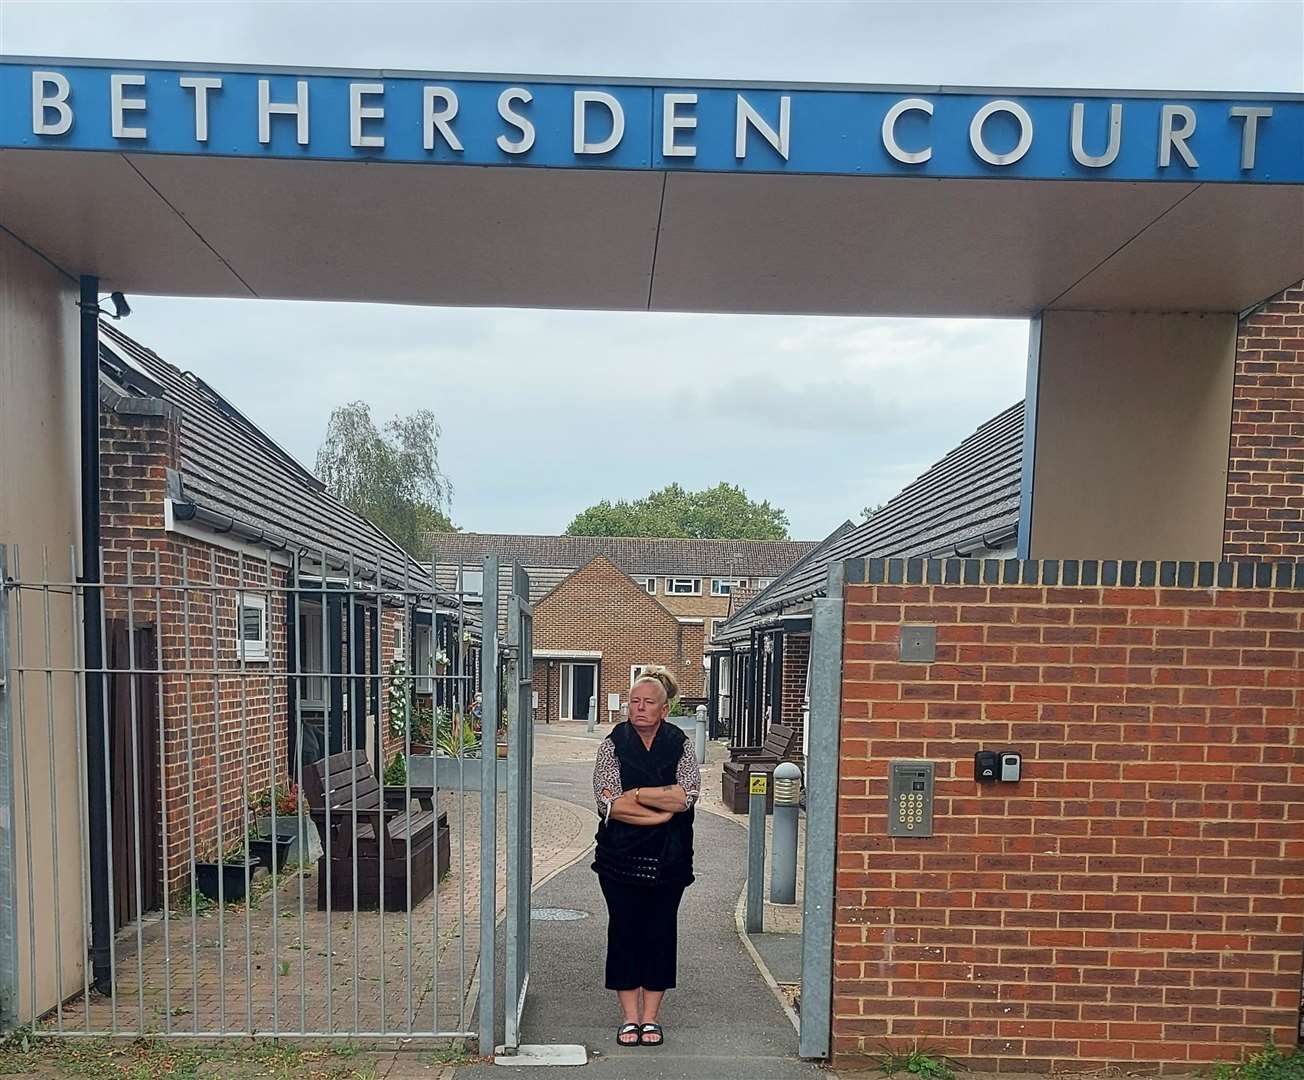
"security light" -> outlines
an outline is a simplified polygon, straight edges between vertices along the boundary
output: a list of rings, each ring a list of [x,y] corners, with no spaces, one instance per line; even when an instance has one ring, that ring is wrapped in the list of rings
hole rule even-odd
[[[121,319],[131,314],[131,309],[123,293],[121,292],[111,292],[110,299],[114,309],[112,317],[116,320]]]

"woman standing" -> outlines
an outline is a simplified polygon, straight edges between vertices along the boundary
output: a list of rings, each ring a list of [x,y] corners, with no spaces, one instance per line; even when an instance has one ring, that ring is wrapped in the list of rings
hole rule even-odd
[[[658,1016],[664,993],[675,985],[678,906],[687,885],[692,883],[692,806],[700,791],[700,772],[692,746],[679,726],[667,723],[671,700],[679,693],[676,681],[665,668],[647,668],[630,689],[628,722],[618,724],[601,744],[595,764],[594,789],[600,816],[594,866],[609,912],[606,987],[616,992],[623,1019],[616,1038],[621,1046],[659,1046],[665,1041]]]

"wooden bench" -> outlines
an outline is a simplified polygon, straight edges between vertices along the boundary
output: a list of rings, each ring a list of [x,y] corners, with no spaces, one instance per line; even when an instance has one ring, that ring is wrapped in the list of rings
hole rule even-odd
[[[413,907],[431,894],[436,880],[447,872],[450,860],[450,835],[446,812],[435,815],[433,786],[387,787],[379,783],[364,752],[346,751],[323,759],[304,768],[304,792],[328,859],[318,872],[318,910],[375,910],[381,906],[382,862],[385,910],[408,910],[409,899]],[[355,868],[358,894],[354,897]]]
[[[798,729],[779,723],[770,725],[763,747],[730,747],[730,759],[723,766],[721,781],[721,797],[726,807],[736,814],[748,813],[750,776],[755,773],[762,773],[770,777],[767,787],[766,803],[767,813],[773,810],[773,771],[780,762],[799,759],[801,752],[801,737]]]

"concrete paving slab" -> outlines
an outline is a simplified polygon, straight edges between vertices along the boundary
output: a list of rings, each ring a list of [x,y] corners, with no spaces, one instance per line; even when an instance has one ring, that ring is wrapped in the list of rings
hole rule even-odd
[[[667,994],[661,1017],[666,1036],[665,1046],[624,1048],[614,1042],[620,1019],[614,994],[602,987],[607,911],[587,858],[559,873],[535,892],[533,906],[586,911],[590,916],[582,920],[534,922],[531,984],[522,1025],[525,1038],[533,1042],[584,1044],[592,1055],[584,1074],[631,1080],[702,1080],[796,1080],[828,1075],[826,1070],[796,1058],[797,1036],[786,1015],[754,965],[736,932],[734,912],[745,874],[746,830],[713,814],[700,813],[695,824],[697,882],[687,890],[680,914],[679,986]],[[591,805],[591,763],[536,764],[536,791]],[[457,1069],[458,1080],[501,1080],[509,1066],[478,1064]]]
[[[801,976],[801,935],[786,933],[760,933],[747,935],[753,946],[757,951],[776,982],[781,983],[799,983]]]

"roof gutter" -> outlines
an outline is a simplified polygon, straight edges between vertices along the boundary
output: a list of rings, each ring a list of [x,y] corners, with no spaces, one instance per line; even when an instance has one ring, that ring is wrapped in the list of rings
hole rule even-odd
[[[272,550],[292,553],[296,550],[288,539],[190,501],[172,499],[172,513],[175,520],[197,522],[215,533],[233,535],[252,544],[265,546]],[[356,579],[377,578],[382,587],[387,583],[374,571],[368,575],[362,567],[355,565],[351,570],[345,562],[327,559],[327,569],[342,572],[350,571]],[[433,594],[450,610],[456,610],[457,604],[450,596],[436,590]],[[396,581],[388,583],[397,589],[405,589],[405,584]]]

